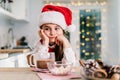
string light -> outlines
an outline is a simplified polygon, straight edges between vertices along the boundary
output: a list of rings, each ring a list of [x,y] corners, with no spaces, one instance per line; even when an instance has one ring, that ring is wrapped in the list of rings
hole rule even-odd
[[[90,12],[91,10],[90,9],[86,9],[86,12]]]
[[[87,16],[87,19],[90,19],[90,16]]]
[[[85,23],[83,20],[81,24],[84,25]]]
[[[80,35],[81,33],[79,30],[78,34]]]
[[[90,27],[90,24],[88,23],[85,25],[88,27]]]
[[[84,28],[83,30],[82,28],[81,32],[85,32]]]
[[[96,22],[95,24],[96,26],[100,26],[102,24],[100,22]]]
[[[85,38],[84,34],[83,36],[82,34],[82,38]]]
[[[98,48],[102,46],[100,44],[96,44],[96,48],[97,46]]]
[[[85,38],[85,41],[89,41],[90,39],[89,38]]]
[[[86,45],[84,44],[86,43],[81,43],[82,46]]]
[[[102,40],[101,36],[100,38],[99,36],[99,40]]]
[[[85,55],[88,56],[89,54],[89,52],[86,52]]]
[[[94,38],[91,38],[92,41],[94,41]]]
[[[92,52],[91,51],[91,55],[94,55],[96,53]]]
[[[90,6],[91,4],[91,2],[86,2],[86,5]]]
[[[85,51],[87,50],[82,50],[83,53],[87,52]]]
[[[96,5],[94,6],[99,5],[103,6],[107,5],[107,2],[105,1],[100,1],[98,2],[97,0],[92,2],[90,1],[78,1],[80,0],[76,1],[72,0],[71,1],[70,3],[69,1],[65,3],[61,1],[52,1],[46,0],[45,3],[46,4],[50,4],[63,5],[69,5],[78,7],[81,6],[86,5],[84,6],[89,6],[93,5],[91,6]],[[55,2],[56,2],[56,3],[55,4]]]
[[[91,32],[86,32],[87,35],[91,34],[89,33]]]

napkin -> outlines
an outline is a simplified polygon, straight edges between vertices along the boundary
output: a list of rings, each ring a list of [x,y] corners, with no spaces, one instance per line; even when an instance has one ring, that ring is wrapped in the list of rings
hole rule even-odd
[[[80,78],[80,74],[72,73],[67,74],[69,75],[63,76],[57,76],[53,75],[50,73],[45,73],[37,72],[37,75],[41,78],[39,79],[46,80],[67,80],[71,78]]]

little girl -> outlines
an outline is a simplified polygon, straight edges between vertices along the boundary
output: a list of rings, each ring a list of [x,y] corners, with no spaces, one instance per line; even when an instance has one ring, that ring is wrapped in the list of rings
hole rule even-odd
[[[41,58],[48,58],[50,53],[50,52],[54,52],[55,54],[55,60],[58,61],[63,61],[72,62],[74,64],[76,59],[75,54],[75,53],[72,48],[69,41],[68,40],[65,35],[65,30],[69,32],[70,32],[74,31],[75,27],[72,23],[72,14],[71,10],[66,7],[51,5],[45,5],[43,8],[41,13],[40,14],[40,19],[39,24],[40,22],[39,27],[40,27],[39,34],[40,38],[41,38],[35,47],[34,51],[36,52],[35,56],[40,59]]]

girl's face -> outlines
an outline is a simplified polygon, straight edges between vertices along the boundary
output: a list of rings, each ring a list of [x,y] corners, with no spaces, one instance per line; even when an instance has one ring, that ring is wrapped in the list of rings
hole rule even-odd
[[[62,35],[63,35],[63,31],[61,27],[55,24],[49,23],[48,24],[44,24],[42,27],[43,30],[45,34],[49,39],[50,44],[51,43],[54,43],[57,36]]]

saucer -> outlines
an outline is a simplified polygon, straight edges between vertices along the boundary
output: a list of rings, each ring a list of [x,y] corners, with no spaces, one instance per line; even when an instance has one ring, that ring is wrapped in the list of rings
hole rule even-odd
[[[44,73],[49,73],[49,70],[48,69],[44,69],[36,68],[31,68],[32,71]]]

